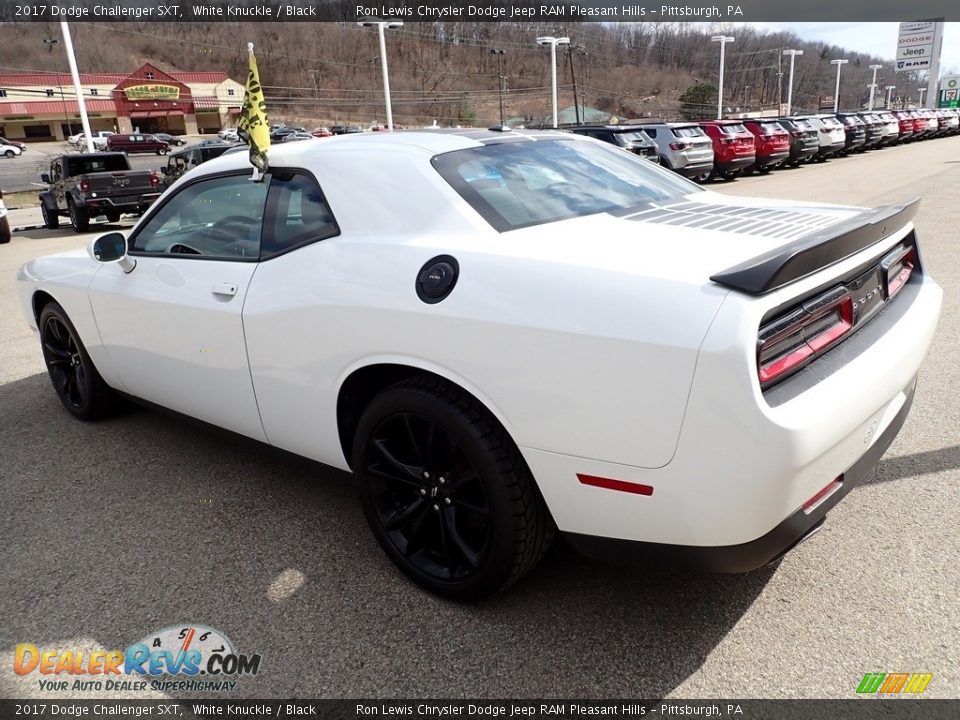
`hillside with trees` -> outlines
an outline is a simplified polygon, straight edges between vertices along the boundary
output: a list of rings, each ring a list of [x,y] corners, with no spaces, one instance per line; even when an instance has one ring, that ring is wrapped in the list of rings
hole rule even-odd
[[[739,110],[773,109],[786,100],[789,62],[781,53],[786,47],[805,51],[795,62],[794,109],[812,111],[833,98],[835,71],[830,59],[849,58],[842,75],[841,107],[858,109],[867,99],[872,63],[885,64],[877,85],[897,84],[916,92],[917,79],[894,75],[891,61],[826,44],[805,41],[788,32],[765,32],[752,27],[675,23],[568,24],[462,23],[410,23],[387,34],[388,57],[395,121],[404,124],[491,124],[499,119],[498,60],[502,62],[508,118],[521,117],[534,126],[550,113],[549,50],[534,43],[539,34],[569,35],[572,45],[558,50],[559,107],[577,105],[597,108],[620,118],[658,116],[670,119],[684,115],[712,116],[716,102],[699,86],[717,86],[718,46],[708,38],[719,31],[735,35],[736,43],[726,46],[725,105]],[[246,73],[246,42],[254,41],[271,118],[303,122],[383,122],[383,100],[376,31],[350,23],[88,23],[72,24],[79,65],[83,72],[130,72],[145,61],[167,70],[222,70],[242,82]],[[5,23],[0,58],[0,73],[67,70],[62,45],[44,44],[43,39],[60,37],[57,23]]]

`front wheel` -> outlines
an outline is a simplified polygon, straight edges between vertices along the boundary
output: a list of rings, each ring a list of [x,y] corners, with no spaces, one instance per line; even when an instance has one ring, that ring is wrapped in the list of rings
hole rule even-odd
[[[13,158],[17,154],[13,151],[11,150],[7,150],[4,152],[4,156],[9,159]]]
[[[493,416],[473,397],[439,379],[418,378],[391,387],[375,398],[364,411],[357,428],[352,455],[362,506],[375,537],[394,564],[418,585],[438,595],[462,601],[476,600],[504,589],[532,569],[548,549],[555,529],[536,484],[514,443]]]
[[[56,212],[56,211],[48,209],[47,205],[41,200],[41,212],[44,225],[47,229],[57,229],[59,226],[60,219]]]
[[[54,302],[50,302],[42,309],[38,323],[43,355],[51,382],[58,397],[69,412],[80,419],[93,420],[108,416],[117,408],[119,400],[115,393],[103,380],[94,366],[77,333],[62,307]]]

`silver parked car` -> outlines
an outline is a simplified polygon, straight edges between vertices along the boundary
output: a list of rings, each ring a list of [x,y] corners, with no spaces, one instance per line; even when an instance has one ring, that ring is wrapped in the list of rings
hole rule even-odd
[[[713,140],[695,123],[675,122],[677,123],[643,123],[643,129],[657,146],[661,164],[688,178],[694,178],[706,175],[713,170],[714,162]]]

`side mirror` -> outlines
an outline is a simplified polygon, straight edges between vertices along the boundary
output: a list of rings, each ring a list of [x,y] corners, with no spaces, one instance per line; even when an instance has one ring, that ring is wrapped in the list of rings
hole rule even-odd
[[[90,257],[97,262],[104,263],[116,262],[125,273],[130,273],[136,266],[136,260],[127,254],[126,238],[122,232],[110,232],[93,239],[89,244],[87,250]]]
[[[164,166],[160,168],[162,174],[167,175],[169,174],[169,168],[166,166]]]
[[[51,182],[49,173],[42,173],[41,175],[41,179],[43,183],[50,184],[50,181]]]

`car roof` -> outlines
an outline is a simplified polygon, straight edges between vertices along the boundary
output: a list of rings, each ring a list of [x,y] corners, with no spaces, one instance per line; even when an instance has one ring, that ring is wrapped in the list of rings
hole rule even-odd
[[[574,132],[578,130],[604,130],[616,132],[620,131],[625,132],[633,132],[642,131],[645,126],[641,124],[627,124],[623,125],[605,124],[582,124],[584,125],[569,126],[560,128]]]

